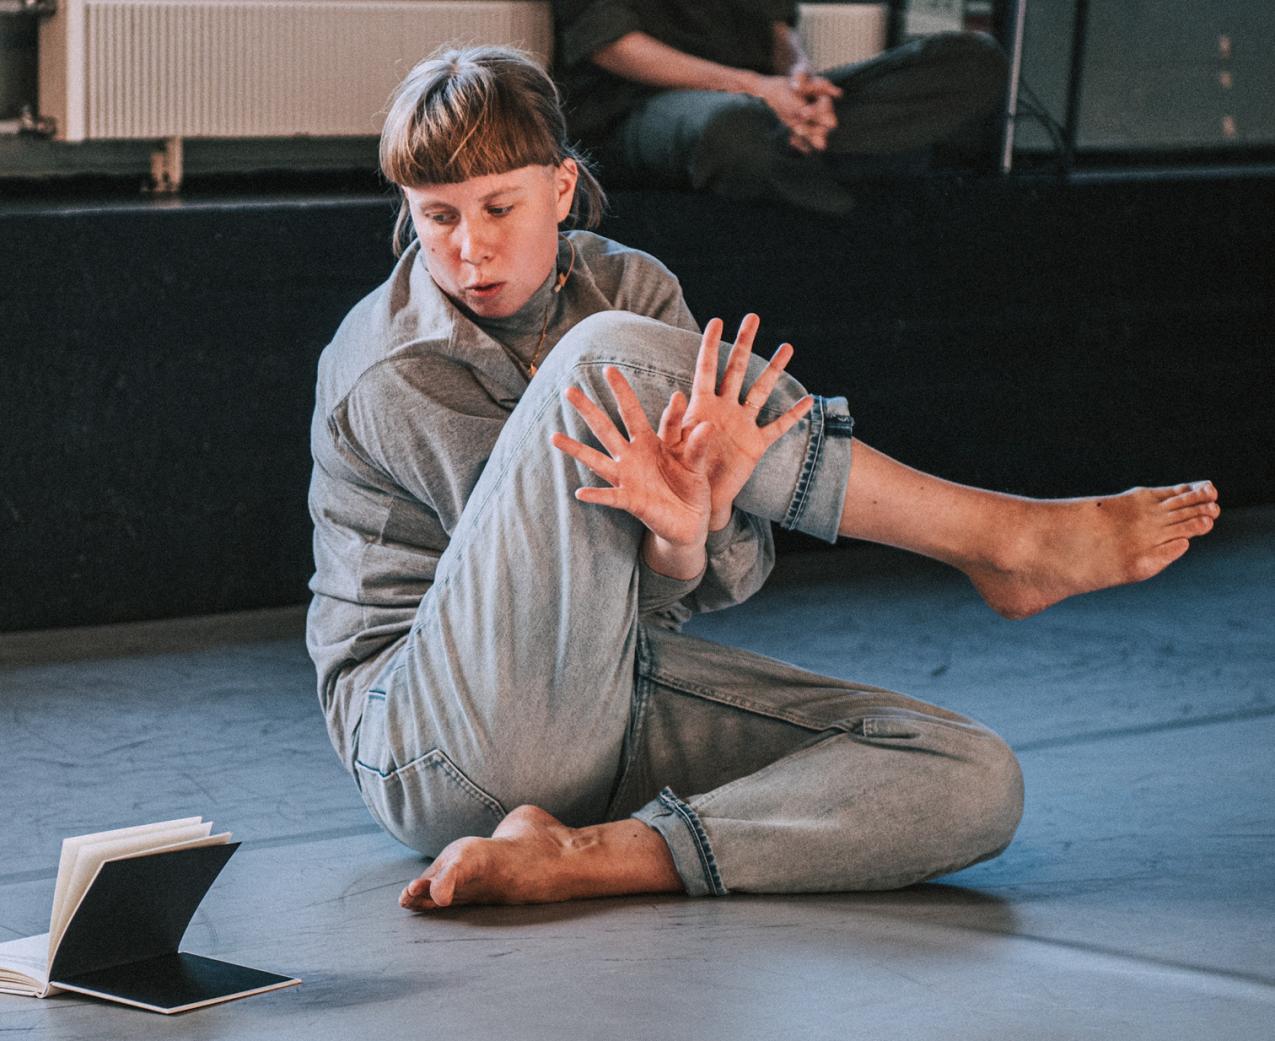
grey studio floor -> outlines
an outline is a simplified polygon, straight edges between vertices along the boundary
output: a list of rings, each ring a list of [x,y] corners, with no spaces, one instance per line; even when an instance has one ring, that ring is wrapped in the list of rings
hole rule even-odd
[[[0,996],[0,1036],[42,1038],[291,1038],[606,1039],[935,1038],[1272,1039],[1275,1025],[1275,506],[1234,511],[1178,565],[1150,583],[1080,598],[1027,622],[1007,623],[987,610],[957,573],[874,546],[784,556],[769,586],[747,605],[696,621],[694,631],[826,671],[908,691],[977,716],[1002,732],[1021,755],[1028,809],[1015,842],[1002,857],[935,883],[892,894],[706,899],[630,898],[543,907],[467,909],[424,918],[400,911],[395,896],[422,862],[373,827],[326,743],[313,697],[300,609],[0,638],[0,773],[4,823],[0,862],[0,940],[45,931],[62,836],[193,813],[209,816],[244,841],[196,916],[183,948],[303,977],[303,986],[169,1018],[68,995],[44,1001]]]

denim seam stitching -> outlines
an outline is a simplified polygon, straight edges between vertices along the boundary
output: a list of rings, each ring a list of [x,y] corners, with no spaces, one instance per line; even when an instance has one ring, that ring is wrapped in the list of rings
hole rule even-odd
[[[877,723],[885,724],[892,722],[910,723],[919,726],[933,725],[944,727],[959,733],[980,737],[994,737],[1001,741],[1000,735],[976,720],[970,720],[963,722],[924,714],[902,715],[879,711],[864,714],[857,720],[864,725],[863,736],[871,737],[896,738],[895,734],[868,733],[866,728],[870,723],[875,731]]]
[[[651,673],[652,679],[673,690],[690,695],[703,697],[716,702],[766,717],[792,723],[814,731],[821,731],[840,724],[830,724],[824,720],[818,719],[796,712],[779,710],[738,697],[726,695],[711,688],[703,687],[688,683],[683,680],[656,671]]]
[[[690,806],[676,796],[670,788],[666,787],[659,793],[659,801],[677,815],[690,830],[701,865],[712,895],[719,896],[727,895],[728,891],[722,881],[713,852],[706,833],[698,816]]]
[[[636,362],[629,358],[602,359],[593,358],[578,361],[572,369],[599,368],[607,366],[621,366],[628,371],[661,377],[685,392],[693,386],[693,379],[681,371],[673,371],[648,364]],[[758,418],[767,417],[777,418],[787,411],[787,406],[781,408],[767,402],[759,411]]]
[[[810,425],[810,441],[805,460],[795,488],[790,506],[781,526],[786,530],[794,530],[800,522],[806,508],[815,470],[817,469],[822,452],[825,420],[825,398],[814,394],[812,408],[808,414]]]
[[[649,640],[640,624],[637,628],[635,660],[635,679],[632,706],[634,722],[629,753],[622,765],[614,794],[608,806],[607,817],[613,816],[615,805],[623,794],[632,769],[637,760],[641,741],[646,727],[646,710],[650,700],[652,682],[645,672],[651,658]]]

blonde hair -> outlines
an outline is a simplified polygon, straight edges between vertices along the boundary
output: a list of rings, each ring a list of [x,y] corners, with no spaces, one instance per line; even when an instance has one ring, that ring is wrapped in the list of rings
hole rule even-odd
[[[603,190],[578,151],[567,142],[565,122],[556,85],[531,55],[510,47],[444,48],[418,63],[392,93],[380,141],[379,158],[383,176],[401,188],[457,183],[479,176],[503,173],[529,165],[559,165],[567,157],[578,163],[579,175],[570,218],[588,228],[598,225],[606,202]],[[408,204],[403,197],[393,235],[394,253],[399,256],[414,235]]]

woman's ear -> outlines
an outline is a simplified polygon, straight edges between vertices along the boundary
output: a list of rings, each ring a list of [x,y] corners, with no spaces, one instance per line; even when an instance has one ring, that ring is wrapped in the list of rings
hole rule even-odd
[[[554,168],[554,179],[556,194],[556,209],[557,219],[559,223],[565,220],[571,212],[574,203],[576,187],[579,175],[579,170],[576,161],[570,157],[566,157]]]

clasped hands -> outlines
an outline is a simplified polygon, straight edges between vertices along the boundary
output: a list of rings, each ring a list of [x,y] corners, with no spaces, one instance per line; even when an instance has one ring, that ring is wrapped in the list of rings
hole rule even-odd
[[[767,449],[796,424],[812,406],[809,394],[763,426],[758,419],[794,351],[789,343],[782,344],[751,386],[743,389],[759,318],[751,313],[744,317],[719,384],[718,359],[723,322],[714,318],[705,327],[697,358],[689,400],[679,389],[672,394],[654,430],[633,389],[618,368],[608,367],[604,373],[625,429],[623,433],[607,413],[576,386],[568,387],[565,396],[601,444],[602,452],[559,432],[550,439],[556,448],[578,460],[607,484],[581,487],[575,493],[578,500],[623,510],[642,522],[652,535],[673,547],[701,550],[710,530],[719,530],[729,521],[733,503]]]
[[[842,96],[842,90],[825,77],[814,74],[804,67],[796,67],[789,76],[762,76],[757,94],[772,110],[789,131],[789,145],[803,154],[826,151],[829,133],[838,125],[833,101]]]

